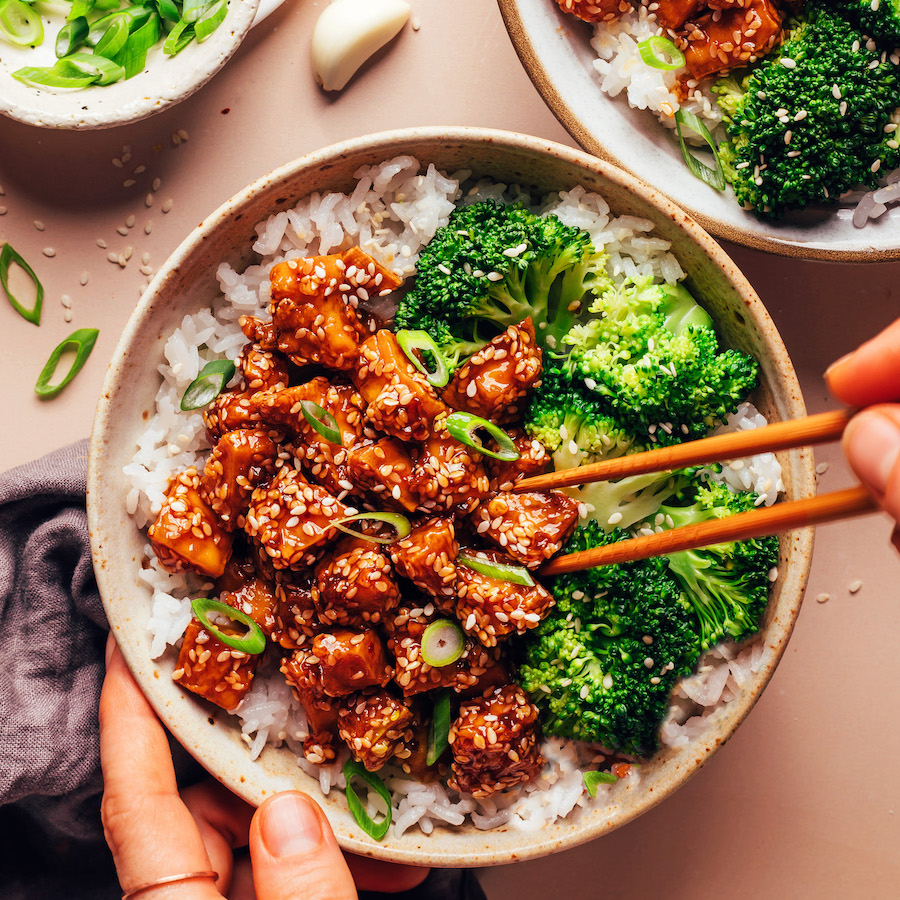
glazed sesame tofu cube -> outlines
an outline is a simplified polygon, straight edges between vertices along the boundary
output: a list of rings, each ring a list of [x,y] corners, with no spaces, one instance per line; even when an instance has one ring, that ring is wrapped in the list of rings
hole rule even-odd
[[[609,22],[618,18],[623,14],[632,10],[632,6],[629,0],[555,0],[565,12],[570,13],[585,21],[593,23],[601,22]]]
[[[347,284],[354,288],[357,296],[360,300],[366,300],[376,296],[384,296],[390,293],[402,284],[402,279],[392,271],[381,264],[357,246],[350,248],[344,252],[342,259],[345,266],[345,280]]]
[[[390,556],[398,574],[410,580],[418,587],[432,596],[440,608],[452,607],[455,596],[456,566],[454,561],[459,550],[452,518],[434,517],[414,527],[407,537],[395,542],[389,546]]]
[[[148,535],[153,549],[161,563],[168,571],[178,573],[191,571],[217,578],[223,573],[232,551],[232,536],[202,498],[200,491],[200,475],[192,466],[173,478],[169,485],[158,518],[149,528]]]
[[[286,388],[289,382],[289,372],[286,360],[278,353],[254,343],[246,344],[234,364],[242,374],[242,386],[245,391],[251,393],[262,391],[280,390]]]
[[[376,496],[378,502],[388,508],[413,512],[417,507],[418,499],[408,487],[412,476],[413,464],[404,442],[392,437],[386,437],[374,442],[356,447],[348,452],[348,479],[357,489]]]
[[[180,685],[228,711],[235,709],[250,689],[255,671],[261,657],[231,648],[206,629],[195,617],[187,627],[172,678]],[[223,633],[239,635],[243,633],[241,629],[218,625]]]
[[[512,633],[524,634],[528,629],[536,627],[547,614],[554,603],[552,595],[536,580],[531,586],[517,584],[480,573],[457,560],[457,602],[455,611],[466,632],[488,647],[494,647],[500,638]],[[488,563],[512,564],[512,560],[496,552],[465,550],[466,554]]]
[[[239,326],[249,341],[266,351],[272,351],[277,350],[277,334],[272,320],[264,320],[250,316],[241,316],[238,321]]]
[[[435,417],[449,411],[424,376],[414,367],[400,347],[394,334],[386,329],[381,329],[361,343],[359,367],[353,377],[359,391],[367,405],[366,414],[374,428],[405,441],[422,441],[430,434]]]
[[[435,764],[429,765],[427,757],[428,751],[430,723],[426,721],[416,721],[413,725],[413,737],[407,744],[409,755],[397,761],[403,771],[417,780],[424,783],[432,783],[446,776],[447,765],[439,760]]]
[[[518,685],[507,685],[496,689],[490,694],[462,704],[457,719],[450,725],[449,740],[453,757],[448,785],[459,792],[482,798],[517,785],[530,782],[537,776],[543,765],[538,745],[538,710]]]
[[[531,568],[537,567],[557,552],[575,527],[579,516],[579,503],[559,490],[515,493],[503,492],[483,502],[472,514],[471,519],[479,534],[501,548],[516,560]]]
[[[490,481],[490,488],[493,492],[510,490],[516,482],[524,478],[544,473],[550,467],[552,460],[543,444],[538,440],[527,435],[520,429],[512,429],[508,433],[520,455],[516,460],[502,460],[489,457],[485,458],[485,465]]]
[[[309,733],[303,744],[304,757],[310,762],[320,765],[332,762],[336,755],[334,744],[337,733],[337,708],[332,699],[323,693],[321,683],[321,666],[309,649],[297,651],[290,656],[283,658],[280,668],[297,699],[303,707],[306,714]]]
[[[384,645],[376,630],[372,629],[357,630],[343,629],[334,629],[329,632],[317,635],[312,641],[312,654],[320,662],[322,673],[321,682],[323,691],[329,696],[340,697],[368,687],[384,687],[390,680],[392,673]]]
[[[260,416],[251,401],[251,394],[243,391],[231,391],[220,394],[202,411],[209,443],[213,445],[224,435],[235,430],[260,427]]]
[[[703,3],[699,0],[656,0],[657,4],[656,13],[657,20],[664,29],[676,31],[682,28],[685,22],[696,17],[697,13],[704,7],[711,4]]]
[[[445,666],[436,667],[426,663],[421,654],[422,636],[431,623],[446,618],[436,612],[433,604],[425,602],[424,606],[411,606],[408,602],[386,617],[386,629],[389,635],[388,648],[396,661],[394,680],[406,697],[436,688],[449,687],[456,691],[462,691],[474,685],[498,657],[500,651],[488,649],[476,641],[466,638],[463,653],[458,660]]]
[[[530,317],[519,324],[510,326],[481,349],[456,371],[442,394],[442,399],[451,407],[500,423],[515,421],[521,417],[524,400],[542,372],[542,353],[536,342],[534,326]]]
[[[277,601],[275,611],[275,623],[271,636],[272,640],[285,649],[293,650],[309,644],[312,638],[323,630],[317,614],[311,591],[311,584],[296,582],[287,576],[294,574],[289,570],[282,570],[275,584],[275,593]]]
[[[355,308],[358,300],[352,290],[346,288],[345,267],[341,254],[289,260],[275,265],[270,272],[271,290],[270,311],[278,337],[278,349],[296,364],[318,363],[334,369],[345,370],[355,368],[360,344],[368,333]]]
[[[276,569],[299,568],[313,563],[321,546],[336,535],[332,523],[346,516],[345,507],[322,487],[306,481],[296,469],[284,465],[270,483],[254,489],[244,527],[245,532],[262,547]]]
[[[219,592],[219,600],[250,616],[260,627],[267,638],[271,637],[276,625],[277,598],[273,586],[259,578],[250,578],[239,587],[233,590]]]
[[[413,737],[414,713],[410,705],[383,689],[367,695],[359,694],[352,695],[338,704],[338,732],[349,748],[353,757],[371,771],[377,771],[389,760],[394,757],[401,759],[410,755],[409,745]]]
[[[416,459],[410,487],[420,496],[419,509],[426,512],[445,512],[455,508],[465,511],[473,508],[489,491],[489,481],[480,453],[453,438],[446,430],[445,420],[438,420],[431,434],[423,441]]]
[[[385,613],[399,604],[400,592],[394,579],[391,562],[377,543],[360,538],[347,537],[341,540],[316,566],[312,594],[320,621],[324,624],[359,625],[379,623]]]
[[[278,446],[271,433],[260,429],[241,429],[226,433],[220,438],[206,464],[200,483],[200,495],[219,518],[225,528],[230,531],[243,526],[243,515],[249,507],[252,493],[255,487],[272,476],[280,463]]]

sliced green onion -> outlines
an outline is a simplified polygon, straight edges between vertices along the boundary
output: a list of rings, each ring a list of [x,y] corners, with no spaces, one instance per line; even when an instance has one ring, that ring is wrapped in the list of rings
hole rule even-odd
[[[434,701],[433,713],[428,735],[428,746],[426,756],[426,764],[430,766],[435,764],[449,746],[449,736],[451,705],[449,691],[445,690],[438,693]]]
[[[422,659],[429,665],[436,668],[442,668],[455,662],[461,658],[465,649],[465,636],[460,626],[455,620],[447,619],[438,619],[429,624],[424,630],[421,640],[421,651]]]
[[[0,251],[0,284],[10,303],[20,316],[35,325],[40,325],[41,312],[44,290],[40,281],[33,270],[23,258],[14,250],[10,244],[5,243]],[[15,297],[10,291],[8,282],[10,266],[16,264],[29,276],[35,287],[35,300],[32,309],[26,309]]]
[[[11,73],[14,78],[26,84],[38,87],[47,87],[77,89],[88,87],[95,83],[95,76],[87,75],[80,71],[69,70],[69,75],[63,72],[55,66],[51,68],[26,66],[18,69]]]
[[[393,543],[406,537],[411,531],[410,521],[402,514],[389,512],[363,512],[341,519],[331,524],[336,528],[349,535],[376,543]],[[395,536],[386,538],[365,533],[346,527],[343,523],[358,520],[373,520],[383,522],[392,526],[395,531]]]
[[[71,382],[81,369],[90,355],[99,333],[98,329],[78,329],[64,340],[52,351],[37,380],[35,387],[35,393],[42,399],[50,399],[56,396]],[[50,384],[62,355],[67,352],[74,352],[75,356],[68,372],[60,382],[54,385]]]
[[[57,36],[55,51],[58,58],[65,56],[72,52],[84,42],[89,30],[87,19],[83,17],[78,17],[68,22],[60,31]]]
[[[143,70],[148,52],[158,41],[160,36],[161,21],[158,15],[154,15],[131,34],[125,45],[115,58],[115,62],[123,67],[126,80],[138,74]]]
[[[200,372],[198,376],[187,388],[182,398],[180,406],[182,411],[187,411],[204,407],[214,400],[223,390],[235,373],[235,366],[231,360],[222,359],[212,361],[206,364]]]
[[[67,16],[67,22],[73,22],[77,19],[84,18],[93,10],[95,5],[94,0],[73,0],[71,8]]]
[[[184,0],[182,6],[181,19],[189,23],[196,22],[209,4],[209,0]]]
[[[93,77],[95,84],[102,85],[110,84],[120,80],[124,77],[124,68],[113,61],[101,55],[84,52],[74,52],[58,61],[55,67],[67,75],[66,66],[71,67],[73,72],[80,72],[87,76]]]
[[[518,459],[521,454],[508,434],[493,423],[485,419],[463,411],[453,411],[446,420],[447,430],[455,439],[485,455],[505,461],[512,461]],[[475,434],[480,430],[484,430],[494,439],[500,449],[496,452],[485,447],[483,443]]]
[[[425,375],[427,381],[435,387],[443,387],[449,382],[450,370],[441,350],[431,336],[425,330],[399,330],[396,335],[399,345],[409,360],[419,372]],[[433,368],[429,368],[426,364],[426,360],[433,361]],[[422,351],[421,358],[415,351]]]
[[[494,579],[525,586],[534,586],[533,577],[525,567],[502,563],[490,562],[465,553],[460,553],[456,558],[456,562]]]
[[[228,10],[227,4],[227,0],[217,0],[205,10],[196,21],[194,27],[195,36],[198,43],[202,42],[212,34],[225,18]]]
[[[204,628],[220,641],[233,649],[252,655],[262,654],[266,646],[266,638],[258,623],[242,611],[220,601],[208,598],[197,598],[190,601],[194,616],[200,621]],[[247,627],[247,632],[242,635],[227,635],[209,620],[210,612],[218,613]]]
[[[112,20],[103,34],[94,47],[94,53],[112,60],[126,44],[130,31],[130,20],[124,16],[118,16]]]
[[[193,24],[182,19],[174,26],[163,44],[163,50],[166,55],[175,56],[189,44],[194,37]]]
[[[19,0],[0,0],[0,34],[12,43],[22,46],[37,46],[43,41],[44,33],[43,25],[40,16],[27,4]]]
[[[612,773],[593,770],[583,773],[583,781],[586,789],[590,797],[595,798],[599,784],[612,784],[617,782],[618,778]]]
[[[638,49],[644,63],[654,68],[669,71],[679,69],[685,65],[685,57],[682,51],[678,49],[672,41],[661,35],[656,35],[638,43]]]
[[[341,433],[337,422],[333,415],[318,404],[310,400],[301,400],[301,410],[306,421],[317,433],[333,444],[341,447],[342,443]]]
[[[391,796],[385,784],[379,776],[367,770],[362,764],[351,758],[347,760],[343,768],[343,772],[346,780],[346,796],[349,809],[358,825],[373,839],[379,841],[386,835],[391,823]],[[366,782],[382,799],[386,806],[386,814],[381,821],[375,822],[368,813],[364,804],[353,787],[352,782],[353,778],[358,778]]]
[[[162,18],[172,22],[176,22],[180,19],[180,15],[174,0],[153,0],[157,10]]]
[[[683,157],[690,171],[698,178],[717,190],[725,190],[725,182],[723,170],[717,154],[714,141],[706,125],[693,113],[682,108],[675,112],[675,122]],[[702,138],[706,142],[713,154],[716,168],[711,168],[694,156],[685,141],[682,131],[683,127],[689,128]]]

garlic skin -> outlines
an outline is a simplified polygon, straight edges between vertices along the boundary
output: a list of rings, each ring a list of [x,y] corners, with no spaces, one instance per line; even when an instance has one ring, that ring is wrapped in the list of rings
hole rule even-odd
[[[314,78],[325,91],[340,91],[365,61],[398,34],[408,20],[411,10],[409,4],[401,0],[334,0],[319,16],[312,35],[311,54]]]

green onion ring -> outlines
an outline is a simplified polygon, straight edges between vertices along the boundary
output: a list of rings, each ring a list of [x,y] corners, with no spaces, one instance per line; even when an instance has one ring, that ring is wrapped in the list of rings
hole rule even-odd
[[[192,612],[207,631],[222,643],[236,650],[252,655],[262,654],[266,646],[266,638],[258,623],[242,611],[220,601],[208,598],[196,598],[191,601]],[[209,620],[209,612],[216,612],[246,626],[248,630],[246,634],[239,636],[225,634]]]
[[[182,411],[188,411],[204,407],[213,401],[221,393],[234,374],[235,370],[234,363],[226,358],[207,363],[200,372],[198,376],[187,388],[182,398],[180,406]]]
[[[584,785],[590,797],[595,798],[599,784],[612,784],[617,782],[618,778],[613,774],[609,772],[602,772],[594,770],[583,772],[583,779]]]
[[[343,772],[346,780],[346,796],[349,809],[358,825],[371,837],[377,841],[382,840],[387,833],[391,823],[391,798],[387,787],[379,776],[367,770],[362,764],[351,758],[347,760],[343,768]],[[381,821],[376,823],[369,815],[363,803],[351,783],[353,778],[358,778],[364,781],[384,800],[387,810],[385,817]]]
[[[398,344],[414,367],[425,376],[427,381],[434,387],[445,387],[450,380],[450,369],[442,352],[432,337],[425,330],[401,330],[396,333]],[[429,354],[434,361],[435,368],[433,371],[428,368],[423,357],[425,353]],[[416,350],[424,351],[422,358],[416,354]]]
[[[108,26],[94,47],[94,54],[112,59],[123,49],[128,39],[130,30],[130,20],[125,16],[118,16],[110,21]]]
[[[311,400],[300,400],[301,410],[306,421],[315,431],[329,442],[338,446],[342,446],[342,438],[339,426],[333,415],[318,404]]]
[[[0,34],[12,43],[21,46],[36,46],[42,43],[44,36],[44,29],[40,16],[26,3],[21,0],[0,0]]]
[[[485,419],[463,411],[454,411],[448,417],[446,421],[447,430],[455,439],[485,455],[505,461],[513,461],[519,458],[521,454],[508,434],[493,423]],[[490,450],[476,437],[475,433],[483,428],[496,442],[499,448],[498,452]]]
[[[465,636],[460,626],[455,620],[441,618],[430,623],[425,629],[421,638],[421,655],[424,662],[435,668],[441,668],[454,663],[462,657],[465,649]]]
[[[99,333],[98,329],[78,329],[64,340],[52,351],[37,380],[35,387],[35,393],[42,399],[50,399],[56,396],[71,382],[81,369],[90,355]],[[55,385],[51,385],[50,381],[63,354],[68,351],[75,352],[75,357],[68,372],[62,380]]]
[[[332,523],[332,526],[349,535],[376,543],[388,544],[398,541],[408,536],[411,530],[410,521],[402,514],[390,512],[364,512],[349,516]],[[383,522],[392,526],[395,530],[395,536],[387,538],[371,535],[345,527],[343,523],[366,519]]]
[[[433,766],[443,754],[449,746],[450,712],[451,714],[450,693],[447,689],[438,693],[434,701],[432,720],[429,727],[428,740],[428,746],[426,756],[426,765]]]
[[[124,75],[124,68],[113,61],[101,55],[84,52],[75,52],[57,61],[56,68],[66,65],[72,66],[76,70],[93,77],[95,84],[102,85],[110,84],[120,80]]]
[[[675,122],[683,157],[690,171],[698,178],[715,189],[720,191],[725,189],[725,182],[723,170],[716,151],[716,147],[711,134],[705,124],[694,114],[682,108],[675,112]],[[685,142],[682,130],[685,126],[699,135],[707,144],[713,153],[716,165],[715,169],[709,167],[694,156]]]
[[[29,264],[14,250],[10,244],[5,243],[0,251],[0,284],[10,303],[19,315],[34,325],[40,325],[41,312],[44,290],[42,284]],[[9,268],[14,263],[23,269],[33,282],[36,291],[34,306],[30,309],[26,309],[14,296],[10,291],[8,283]]]
[[[465,553],[460,553],[456,558],[456,562],[494,579],[524,586],[534,586],[534,581],[528,570],[524,567],[510,564],[490,562]]]
[[[68,67],[64,70],[58,68],[63,60],[58,60],[54,67],[36,67],[26,66],[18,69],[11,73],[13,77],[25,84],[37,87],[50,87],[72,89],[79,89],[91,86],[96,82],[96,75],[83,74],[83,71]]]
[[[669,71],[677,70],[685,65],[685,57],[682,51],[678,49],[672,41],[661,35],[656,35],[638,43],[638,49],[644,63],[651,67],[662,70]]]
[[[65,57],[83,43],[88,33],[88,23],[86,18],[82,16],[69,21],[58,33],[55,48],[57,58]]]
[[[227,0],[217,0],[205,9],[195,23],[194,28],[195,37],[198,43],[200,43],[207,39],[216,29],[224,19],[228,11]]]

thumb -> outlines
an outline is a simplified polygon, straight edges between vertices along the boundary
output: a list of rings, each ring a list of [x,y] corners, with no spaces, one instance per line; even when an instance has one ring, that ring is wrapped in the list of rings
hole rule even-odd
[[[300,792],[284,792],[268,799],[260,807],[252,818],[249,846],[252,863],[254,884],[258,900],[356,900],[357,895],[351,875],[325,815],[313,800]]]

